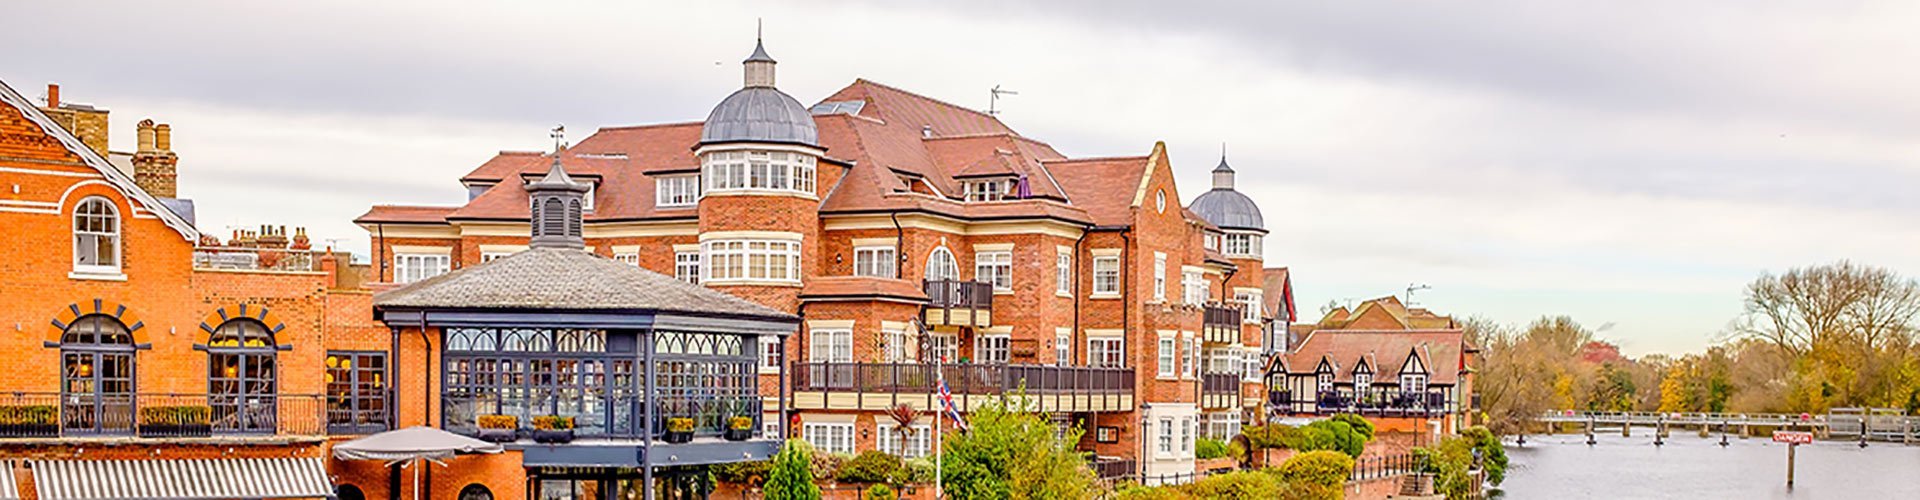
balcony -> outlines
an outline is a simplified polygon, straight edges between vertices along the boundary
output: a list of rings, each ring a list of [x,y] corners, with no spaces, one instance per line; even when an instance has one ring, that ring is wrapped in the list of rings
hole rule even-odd
[[[936,408],[933,397],[942,372],[956,405],[966,412],[997,397],[1023,392],[1030,403],[1043,412],[1125,411],[1132,409],[1135,378],[1132,370],[1124,368],[1065,367],[1046,365],[957,364],[943,366],[938,374],[932,364],[906,363],[798,363],[794,369],[795,407],[801,409],[857,409],[882,410],[901,404],[924,410]]]
[[[1203,342],[1211,344],[1231,344],[1239,342],[1241,335],[1242,312],[1240,306],[1217,303],[1204,305],[1202,329]]]
[[[320,263],[326,252],[307,249],[236,247],[219,247],[197,246],[193,253],[193,266],[195,270],[229,271],[294,272],[320,272],[324,270]]]
[[[953,326],[982,327],[991,326],[991,313],[993,297],[993,289],[991,284],[973,281],[941,280],[927,280],[922,283],[929,301],[925,314],[925,323],[930,326]]]
[[[1233,373],[1203,373],[1201,377],[1201,404],[1204,409],[1218,409],[1233,408],[1239,406],[1240,400],[1241,375]]]
[[[321,437],[330,434],[352,434],[376,432],[386,429],[385,407],[355,409],[318,395],[104,394],[12,393],[0,395],[0,439],[35,438],[136,437],[161,439]]]
[[[1291,390],[1268,390],[1268,406],[1275,408],[1290,408],[1293,402]]]
[[[1393,417],[1431,417],[1452,413],[1457,409],[1444,390],[1433,389],[1417,392],[1402,392],[1397,389],[1376,389],[1362,392],[1358,398],[1352,390],[1321,391],[1315,402],[1316,413],[1357,413],[1368,416]]]

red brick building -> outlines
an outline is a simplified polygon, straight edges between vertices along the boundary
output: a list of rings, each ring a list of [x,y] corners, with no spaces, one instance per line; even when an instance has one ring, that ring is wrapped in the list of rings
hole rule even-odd
[[[590,252],[722,291],[804,319],[782,352],[774,341],[759,356],[761,395],[785,397],[797,412],[792,432],[826,451],[851,453],[875,448],[915,457],[931,452],[934,381],[945,378],[963,411],[1022,389],[1031,405],[1087,432],[1078,446],[1101,456],[1105,471],[1154,475],[1192,472],[1195,439],[1205,433],[1229,434],[1260,412],[1264,394],[1259,379],[1266,314],[1260,241],[1266,232],[1251,201],[1185,208],[1164,145],[1153,144],[1134,156],[1069,158],[1042,141],[1019,134],[992,116],[861,78],[808,108],[774,87],[774,60],[758,47],[745,64],[745,84],[702,121],[604,128],[556,153],[503,152],[460,178],[470,197],[461,207],[376,206],[355,221],[372,235],[373,282],[405,284],[512,255],[528,248],[528,185],[558,160],[573,180],[586,183],[583,243]],[[898,404],[920,411],[905,434],[883,411]],[[1232,171],[1221,162],[1210,197],[1232,198]],[[783,391],[776,375],[785,371],[793,383]],[[402,407],[420,404],[402,392]]]
[[[11,365],[0,380],[0,498],[92,498],[317,497],[333,493],[322,456],[335,439],[387,428],[386,364],[387,337],[366,312],[369,297],[342,256],[310,248],[303,230],[264,227],[224,242],[195,228],[192,202],[174,198],[176,163],[170,126],[140,121],[135,152],[109,151],[107,110],[61,101],[58,86],[49,87],[44,105],[37,105],[0,81],[0,225],[9,237],[0,239],[0,315],[11,334],[0,339]]]

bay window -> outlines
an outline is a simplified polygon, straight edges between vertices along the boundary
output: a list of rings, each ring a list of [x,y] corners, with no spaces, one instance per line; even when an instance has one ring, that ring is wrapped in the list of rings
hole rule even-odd
[[[1226,233],[1224,237],[1224,253],[1230,256],[1256,257],[1261,257],[1261,236],[1250,233]]]
[[[763,240],[724,240],[704,242],[702,246],[707,281],[754,281],[798,283],[800,279],[800,243],[795,241]]]
[[[811,155],[778,151],[720,151],[706,154],[703,167],[706,193],[751,190],[789,191],[806,194],[814,194],[816,161]]]

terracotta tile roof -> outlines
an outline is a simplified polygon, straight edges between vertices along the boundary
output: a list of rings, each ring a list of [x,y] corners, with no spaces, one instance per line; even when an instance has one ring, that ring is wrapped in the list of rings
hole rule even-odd
[[[1298,320],[1290,278],[1289,267],[1269,267],[1264,270],[1262,287],[1263,291],[1264,308],[1269,316],[1290,322]],[[1283,311],[1287,314],[1279,314]]]
[[[809,278],[799,296],[804,300],[814,300],[856,298],[889,298],[923,302],[929,299],[917,283],[898,279],[863,276],[824,276]]]
[[[1147,175],[1148,156],[1143,156],[1109,158],[1071,159],[1048,161],[1042,163],[1067,191],[1068,195],[1075,205],[1089,213],[1095,224],[1103,226],[1129,225],[1133,222],[1132,201],[1143,176]]]
[[[354,219],[354,223],[440,223],[445,222],[446,216],[460,207],[431,206],[374,205],[369,211]]]
[[[1410,355],[1418,357],[1427,370],[1430,384],[1447,385],[1457,383],[1460,374],[1468,369],[1465,354],[1468,350],[1463,331],[1458,329],[1439,330],[1316,330],[1311,332],[1293,352],[1287,355],[1289,372],[1296,375],[1312,375],[1325,360],[1335,367],[1336,381],[1350,382],[1354,371],[1363,361],[1372,368],[1374,379],[1382,382],[1396,380]]]

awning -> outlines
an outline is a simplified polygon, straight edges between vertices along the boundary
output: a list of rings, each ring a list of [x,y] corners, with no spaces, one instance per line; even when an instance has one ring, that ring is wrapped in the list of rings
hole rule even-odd
[[[247,459],[166,459],[144,460],[36,460],[31,463],[38,498],[43,500],[274,498],[324,498],[332,495],[332,489],[321,458],[251,458]]]
[[[400,461],[425,460],[439,461],[448,459],[458,454],[495,454],[504,451],[501,445],[447,432],[437,428],[416,426],[371,435],[336,445],[332,449],[334,457],[343,460],[374,460],[394,462]]]

